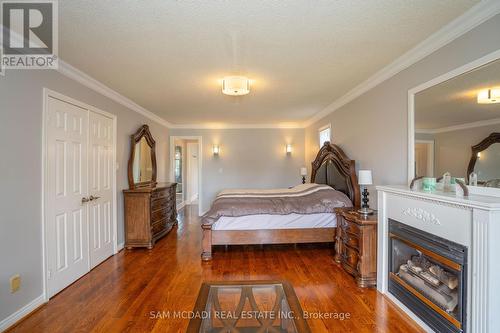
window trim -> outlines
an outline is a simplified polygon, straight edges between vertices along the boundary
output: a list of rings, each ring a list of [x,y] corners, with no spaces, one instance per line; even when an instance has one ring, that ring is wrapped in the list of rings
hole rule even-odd
[[[320,136],[321,132],[327,129],[331,130],[330,131],[329,140],[327,141],[331,142],[332,138],[332,130],[331,123],[326,124],[318,128],[317,132],[318,134],[318,140],[320,149],[322,147],[324,142],[321,142]]]

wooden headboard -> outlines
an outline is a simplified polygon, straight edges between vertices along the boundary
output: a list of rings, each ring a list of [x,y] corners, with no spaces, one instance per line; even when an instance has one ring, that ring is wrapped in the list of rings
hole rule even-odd
[[[340,147],[329,142],[325,142],[319,151],[315,159],[312,163],[311,183],[326,184],[341,192],[345,193],[351,200],[355,207],[360,207],[361,202],[360,193],[360,189],[357,178],[355,168],[355,161],[348,158]]]

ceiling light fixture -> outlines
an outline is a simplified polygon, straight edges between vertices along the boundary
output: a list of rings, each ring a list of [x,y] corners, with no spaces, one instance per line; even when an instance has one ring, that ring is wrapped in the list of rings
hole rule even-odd
[[[482,90],[478,92],[477,99],[477,103],[482,104],[489,104],[500,103],[500,87],[494,87],[496,88],[491,88]]]
[[[250,91],[250,83],[248,78],[243,76],[228,76],[223,78],[222,83],[222,92],[227,95],[236,96],[247,95]]]

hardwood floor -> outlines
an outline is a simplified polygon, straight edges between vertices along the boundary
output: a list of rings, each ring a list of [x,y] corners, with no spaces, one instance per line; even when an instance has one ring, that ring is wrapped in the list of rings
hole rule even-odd
[[[332,249],[321,245],[245,247],[216,248],[213,261],[204,263],[200,261],[201,241],[201,229],[196,206],[189,206],[179,215],[179,226],[157,243],[153,251],[141,250],[123,251],[107,260],[88,274],[51,299],[52,300],[10,330],[14,332],[183,332],[188,324],[188,319],[151,319],[151,314],[164,311],[192,311],[202,280],[288,280],[294,288],[303,309],[311,313],[326,312],[349,313],[350,319],[309,319],[308,323],[312,332],[421,332],[418,326],[384,297],[373,289],[362,289],[357,287],[355,281],[334,263]]]

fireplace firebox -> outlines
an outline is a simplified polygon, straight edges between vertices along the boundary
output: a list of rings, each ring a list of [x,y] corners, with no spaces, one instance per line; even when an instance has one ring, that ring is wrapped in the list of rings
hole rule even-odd
[[[431,328],[439,333],[466,332],[467,262],[467,247],[390,219],[389,220],[389,262],[389,273],[388,290],[393,295]]]

